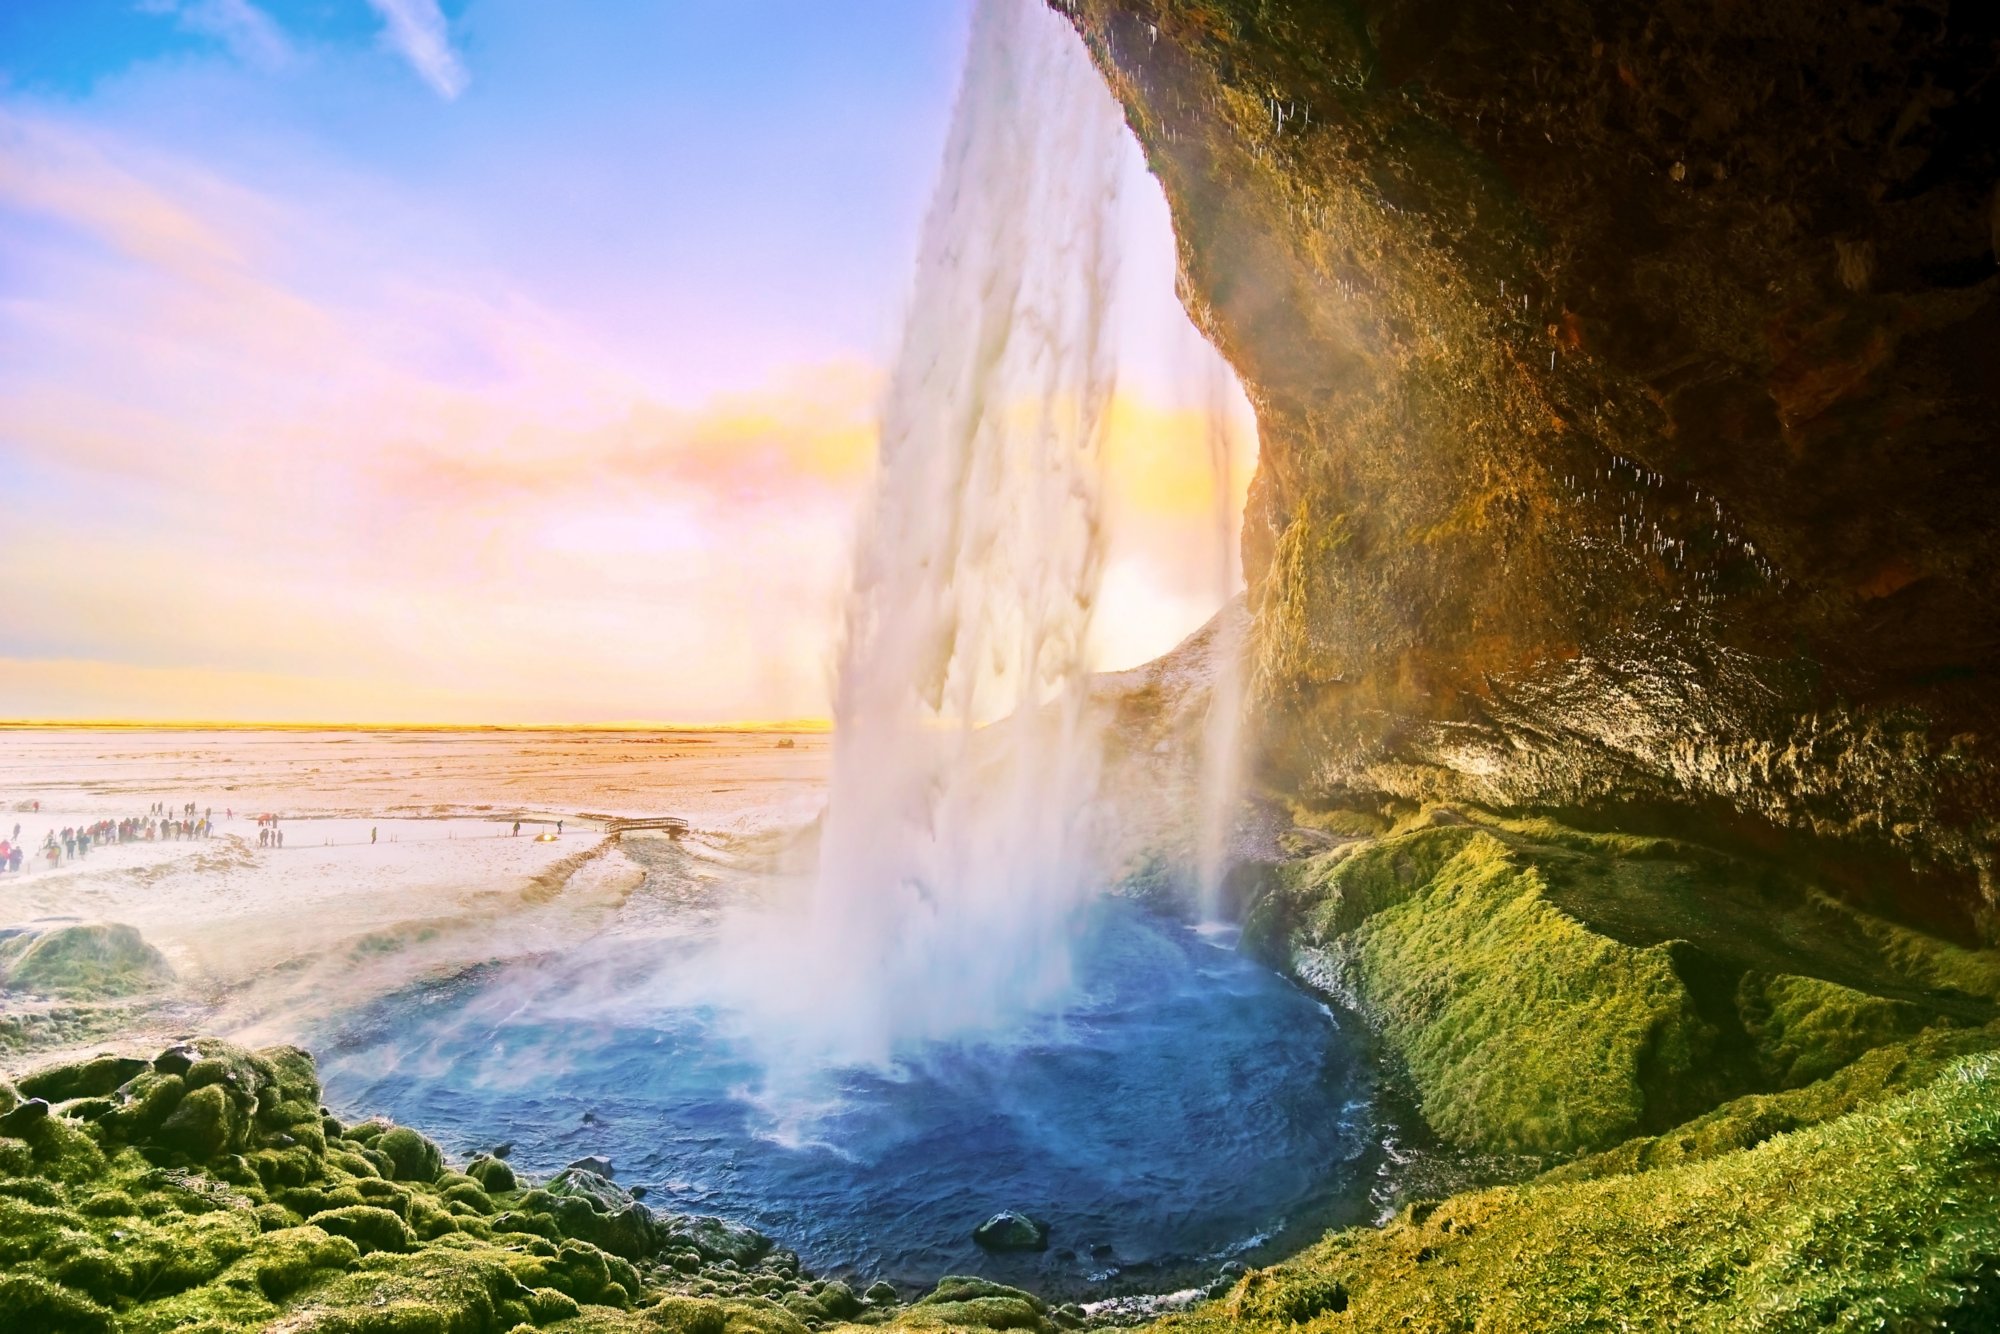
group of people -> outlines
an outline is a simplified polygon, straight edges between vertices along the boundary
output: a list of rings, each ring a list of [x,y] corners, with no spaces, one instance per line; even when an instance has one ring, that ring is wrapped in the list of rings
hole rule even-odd
[[[278,828],[279,818],[276,814],[258,815],[258,844],[260,848],[282,848],[284,836],[282,830]]]
[[[85,856],[94,848],[115,844],[209,838],[214,830],[212,807],[198,813],[196,803],[187,802],[171,813],[166,802],[154,802],[143,815],[49,830],[34,856],[47,860],[50,869]],[[11,837],[0,840],[0,871],[20,872],[29,856],[27,845],[22,841],[20,824],[14,824]]]

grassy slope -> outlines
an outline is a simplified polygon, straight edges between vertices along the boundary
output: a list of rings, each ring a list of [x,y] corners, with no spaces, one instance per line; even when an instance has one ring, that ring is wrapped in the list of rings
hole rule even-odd
[[[1926,1087],[1818,1126],[1702,1162],[1597,1180],[1550,1181],[1456,1197],[1431,1211],[1413,1210],[1391,1227],[1340,1232],[1284,1265],[1251,1275],[1230,1299],[1160,1324],[1175,1330],[1280,1327],[1302,1318],[1326,1330],[1840,1329],[1997,1327],[1991,1267],[2000,1255],[2000,1056],[1988,1053],[1956,1061]]]
[[[1387,1229],[1351,1228],[1165,1326],[1423,1330],[1995,1328],[2000,1234],[2000,1023],[1991,1020],[1997,954],[1963,949],[1872,919],[1698,847],[1435,810],[1405,827],[1282,867],[1270,896],[1253,910],[1249,938],[1361,1009],[1408,1071],[1434,1128],[1468,1147],[1526,1149],[1573,1160],[1530,1183],[1416,1207]]]

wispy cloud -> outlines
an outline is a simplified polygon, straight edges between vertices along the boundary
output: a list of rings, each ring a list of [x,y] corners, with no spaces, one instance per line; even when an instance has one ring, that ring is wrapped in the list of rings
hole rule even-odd
[[[141,11],[174,16],[182,28],[213,38],[228,48],[239,60],[256,68],[268,70],[282,69],[292,61],[294,51],[280,26],[266,13],[248,0],[142,0]]]
[[[455,99],[466,87],[469,77],[460,58],[451,45],[447,22],[437,0],[368,0],[384,21],[384,36],[391,47],[404,57],[419,76],[446,100]]]

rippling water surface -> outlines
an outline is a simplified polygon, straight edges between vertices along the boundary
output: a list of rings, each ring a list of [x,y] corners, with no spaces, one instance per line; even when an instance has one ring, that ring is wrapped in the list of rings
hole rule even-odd
[[[778,1083],[760,1060],[761,1045],[725,1012],[689,998],[707,947],[701,937],[615,936],[541,960],[495,967],[376,1002],[327,1033],[329,1095],[340,1110],[382,1112],[426,1129],[458,1154],[513,1140],[515,1165],[544,1174],[587,1152],[611,1156],[623,1184],[647,1186],[654,1207],[722,1214],[769,1231],[817,1269],[924,1284],[947,1272],[978,1272],[1059,1292],[1105,1291],[1108,1284],[1168,1287],[1291,1234],[1361,1217],[1372,1169],[1363,1072],[1329,1015],[1309,998],[1237,953],[1229,934],[1205,933],[1116,901],[1093,909],[1078,950],[1079,994],[1062,1013],[1043,1015],[1007,1042],[939,1045],[889,1071],[847,1068]],[[989,1256],[970,1242],[973,1226],[1000,1208],[1022,1209],[1052,1224],[1047,1255]]]

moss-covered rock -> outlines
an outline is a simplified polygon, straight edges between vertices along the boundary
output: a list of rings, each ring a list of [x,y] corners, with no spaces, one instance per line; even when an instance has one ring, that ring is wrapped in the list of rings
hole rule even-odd
[[[150,1062],[142,1059],[104,1054],[90,1060],[45,1067],[21,1078],[16,1086],[22,1096],[42,1098],[52,1103],[81,1098],[100,1097],[113,1093],[126,1083],[150,1069]]]
[[[365,1253],[380,1251],[399,1253],[414,1249],[418,1237],[407,1222],[389,1210],[369,1205],[349,1205],[321,1211],[310,1216],[309,1223],[321,1230],[350,1240]]]
[[[241,1144],[245,1119],[225,1087],[216,1082],[192,1089],[179,1099],[173,1110],[160,1124],[153,1138],[162,1146],[197,1160],[209,1159]]]
[[[110,1311],[86,1298],[39,1277],[19,1273],[0,1276],[0,1329],[47,1334],[112,1334],[115,1324]]]
[[[165,958],[130,925],[82,922],[43,930],[22,930],[0,940],[0,988],[39,995],[87,999],[127,996],[158,989],[172,981],[173,973]]]
[[[932,1291],[908,1307],[897,1323],[916,1328],[941,1326],[996,1330],[1044,1330],[1048,1328],[1046,1303],[1028,1292],[988,1280],[954,1274],[941,1279]]]
[[[443,1155],[437,1145],[416,1131],[398,1126],[383,1132],[372,1143],[379,1152],[386,1154],[393,1165],[395,1177],[401,1181],[434,1182],[443,1169]]]
[[[518,1187],[513,1169],[503,1160],[487,1154],[474,1156],[465,1171],[490,1194],[509,1194]]]
[[[1370,1018],[1411,1073],[1429,1123],[1448,1138],[1486,1150],[1562,1155],[1615,1145],[1660,1116],[1648,1099],[1693,1079],[1715,1041],[1664,947],[1634,948],[1592,932],[1551,904],[1541,872],[1488,831],[1442,826],[1391,838],[1324,863],[1315,892],[1301,905],[1303,942],[1295,961],[1306,978],[1343,996]]]

